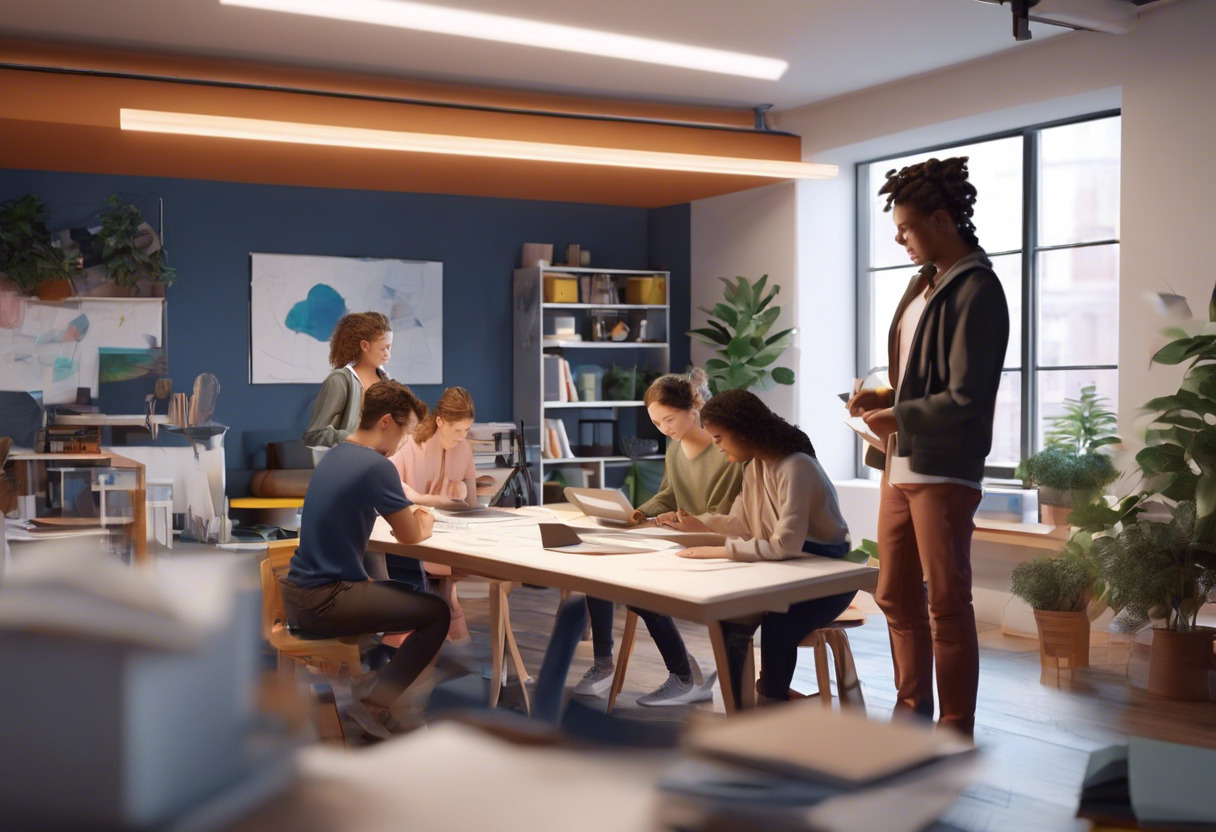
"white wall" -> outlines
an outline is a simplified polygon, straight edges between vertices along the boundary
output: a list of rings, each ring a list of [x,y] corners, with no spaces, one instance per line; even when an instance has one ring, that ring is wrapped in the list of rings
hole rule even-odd
[[[1043,120],[1122,106],[1121,256],[1119,418],[1124,438],[1134,438],[1133,423],[1138,407],[1149,398],[1172,389],[1178,377],[1177,369],[1147,367],[1160,327],[1142,297],[1170,286],[1190,299],[1195,312],[1203,316],[1216,274],[1209,264],[1207,240],[1216,222],[1211,195],[1216,191],[1216,168],[1211,157],[1216,139],[1216,5],[1211,0],[1186,0],[1142,15],[1138,27],[1128,36],[1077,32],[990,58],[779,115],[778,127],[802,135],[804,158],[843,165],[924,145],[953,141]],[[849,273],[826,275],[804,271],[799,277],[804,292],[809,281],[852,280],[853,240],[843,239],[836,222],[806,232],[799,244],[838,265],[848,258]],[[819,194],[807,187],[807,198],[823,204],[799,204],[802,213],[853,217],[853,195],[840,189]],[[851,178],[850,170],[842,168],[842,179]]]
[[[753,282],[765,274],[769,274],[769,284],[782,287],[773,303],[782,306],[782,312],[771,332],[797,326],[798,300],[797,199],[794,183],[780,184],[693,202],[691,206],[691,323],[694,328],[704,327],[708,316],[699,307],[712,308],[722,297],[724,286],[717,278],[744,276]],[[799,376],[799,347],[795,343],[774,366],[788,366],[796,371],[796,386],[776,385],[772,390],[759,394],[771,408],[790,421],[797,422],[799,418],[796,390],[803,380]],[[694,340],[691,349],[692,361],[699,366],[713,354],[711,348]]]

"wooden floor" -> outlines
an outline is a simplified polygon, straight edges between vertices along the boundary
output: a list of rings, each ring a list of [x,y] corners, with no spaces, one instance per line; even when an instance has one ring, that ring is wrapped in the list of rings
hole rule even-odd
[[[981,630],[981,677],[975,739],[987,762],[978,781],[946,816],[944,827],[987,832],[1027,832],[1031,830],[1083,830],[1089,827],[1073,818],[1082,774],[1089,751],[1137,735],[1216,748],[1216,705],[1162,700],[1126,684],[1126,665],[1131,640],[1095,634],[1090,669],[1079,672],[1075,681],[1041,678],[1037,642],[1003,635],[995,627]],[[864,627],[849,631],[870,717],[886,719],[894,704],[893,675],[885,623],[875,609]],[[722,713],[721,699],[703,705],[669,708],[646,708],[635,705],[636,697],[660,685],[668,676],[654,645],[641,626],[617,711],[635,718],[685,720],[692,708]],[[512,624],[527,666],[534,675],[539,667],[559,600],[557,591],[520,588],[511,594]],[[689,650],[707,669],[712,667],[712,653],[705,628],[680,623]],[[476,642],[485,645],[488,633],[486,600],[463,601]],[[593,660],[590,640],[579,645],[567,684],[574,686]],[[815,681],[811,651],[803,650],[794,688],[814,691]],[[616,636],[618,645],[625,613],[617,607]],[[504,703],[515,698],[504,688]]]

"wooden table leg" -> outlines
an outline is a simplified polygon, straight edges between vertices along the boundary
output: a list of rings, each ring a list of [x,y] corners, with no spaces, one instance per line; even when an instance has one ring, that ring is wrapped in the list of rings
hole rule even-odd
[[[722,622],[713,622],[708,625],[709,636],[711,641],[724,707],[727,714],[734,714],[739,710],[730,681],[731,676],[723,626]],[[746,678],[743,685],[747,684]]]
[[[622,689],[627,667],[635,640],[637,627],[638,615],[632,610],[628,609],[620,648],[618,654],[614,675],[607,705],[607,712],[612,713],[617,697]]]
[[[516,670],[526,713],[530,716],[530,700],[527,685],[528,675],[510,623],[510,610],[508,596],[508,589],[511,584],[497,584],[501,589],[500,604],[501,626],[505,636],[506,644]]]
[[[500,582],[492,581],[490,586],[489,601],[489,617],[491,652],[491,672],[489,705],[496,708],[501,690],[501,676],[503,664],[504,642],[504,636],[502,624],[502,602],[504,595]]]
[[[136,490],[132,497],[133,508],[134,562],[138,565],[146,565],[148,561],[147,542],[146,470],[144,465],[140,464],[135,466],[136,480]]]

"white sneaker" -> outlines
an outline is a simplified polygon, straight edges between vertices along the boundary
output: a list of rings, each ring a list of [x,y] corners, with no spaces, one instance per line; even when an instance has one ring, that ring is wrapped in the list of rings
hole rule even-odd
[[[712,700],[712,690],[713,682],[716,678],[716,672],[703,683],[699,685],[692,681],[684,682],[675,673],[670,673],[668,679],[657,689],[638,698],[636,703],[641,706],[674,706]]]
[[[614,675],[614,668],[606,668],[593,664],[573,690],[573,694],[581,696],[602,696],[610,690]]]

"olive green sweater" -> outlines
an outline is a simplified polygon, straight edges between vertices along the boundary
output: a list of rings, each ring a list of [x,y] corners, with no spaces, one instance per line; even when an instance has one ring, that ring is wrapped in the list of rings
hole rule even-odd
[[[358,428],[361,412],[363,388],[352,367],[348,366],[331,371],[324,380],[313,406],[311,417],[303,435],[304,443],[309,446],[331,447],[342,442]],[[377,372],[381,379],[386,379],[389,375],[379,368]]]
[[[658,494],[637,508],[645,515],[652,516],[679,508],[695,516],[706,513],[727,514],[743,486],[744,464],[728,462],[727,456],[711,444],[691,460],[682,450],[680,440],[670,440],[666,453],[664,473]]]

